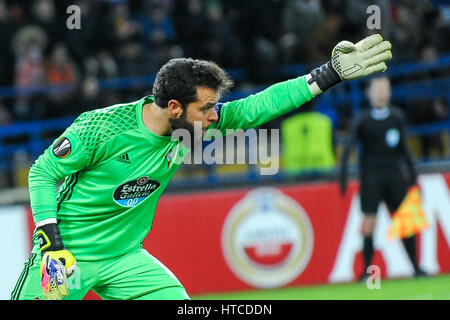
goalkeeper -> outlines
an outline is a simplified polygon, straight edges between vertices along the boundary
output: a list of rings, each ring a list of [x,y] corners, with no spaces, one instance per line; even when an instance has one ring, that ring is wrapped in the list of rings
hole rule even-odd
[[[391,59],[391,44],[379,35],[372,35],[355,44],[347,41],[340,42],[333,50],[331,60],[309,74],[273,85],[261,92],[246,98],[221,104],[217,101],[232,85],[232,81],[224,71],[213,62],[189,59],[173,59],[161,68],[156,77],[152,95],[133,102],[112,106],[83,113],[74,122],[36,161],[30,170],[29,179],[30,202],[36,227],[33,238],[33,246],[30,257],[12,293],[11,299],[82,299],[90,289],[104,299],[190,299],[183,286],[172,272],[142,247],[142,241],[150,231],[158,199],[182,161],[190,151],[181,140],[171,140],[171,132],[180,128],[193,132],[194,122],[201,123],[204,134],[210,127],[224,131],[228,129],[246,129],[259,126],[296,108],[343,80],[351,80],[386,70],[385,61]],[[63,179],[63,183],[57,192],[57,183]]]

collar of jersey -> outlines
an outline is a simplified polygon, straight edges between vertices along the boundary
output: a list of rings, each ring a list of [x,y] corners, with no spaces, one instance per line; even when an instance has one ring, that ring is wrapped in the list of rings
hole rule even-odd
[[[145,127],[144,122],[143,124],[142,111],[143,107],[146,103],[153,102],[154,99],[153,96],[147,96],[143,98],[137,103],[136,109],[139,129],[140,129],[144,136],[154,144],[161,145],[165,145],[171,142],[171,137],[169,136],[161,136],[154,133]]]
[[[374,119],[379,120],[383,120],[387,118],[390,114],[390,111],[388,107],[384,107],[380,109],[372,109],[371,111],[371,115]]]

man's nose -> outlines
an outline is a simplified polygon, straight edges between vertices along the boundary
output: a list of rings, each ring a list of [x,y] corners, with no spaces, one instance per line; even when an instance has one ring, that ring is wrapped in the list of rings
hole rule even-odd
[[[214,108],[212,108],[208,114],[208,121],[213,122],[217,122],[218,120],[218,115]]]

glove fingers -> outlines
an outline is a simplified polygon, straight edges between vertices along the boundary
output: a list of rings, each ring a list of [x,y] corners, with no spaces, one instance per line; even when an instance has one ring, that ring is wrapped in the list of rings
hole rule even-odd
[[[62,297],[66,297],[68,294],[68,290],[66,284],[59,286],[58,289],[59,293],[61,297],[62,299]]]
[[[382,43],[383,39],[381,35],[379,34],[374,34],[363,39],[354,45],[357,47],[357,48],[363,51],[369,50],[371,48],[381,43]]]
[[[57,285],[56,284],[56,279],[51,279],[49,283],[49,287],[47,288],[43,287],[42,289],[42,293],[45,299],[48,300],[61,300],[62,298]]]
[[[378,63],[387,61],[391,59],[392,58],[392,54],[390,50],[386,51],[385,51],[367,60],[367,66],[370,67],[370,66],[378,64]]]
[[[382,53],[386,51],[389,51],[392,47],[391,43],[388,41],[383,41],[383,42],[373,47],[364,53],[364,58],[369,59]]]
[[[365,74],[366,76],[377,72],[384,72],[387,68],[387,66],[385,62],[381,62],[381,63],[376,64],[372,66],[366,68],[365,70]]]
[[[57,292],[51,292],[53,293],[49,293],[44,296],[45,299],[48,300],[62,300],[62,299],[59,293]]]
[[[67,279],[66,270],[64,264],[58,259],[51,259],[51,253],[45,253],[43,259],[41,263],[41,290],[43,295],[45,299],[50,300],[62,300],[62,297],[68,296]]]

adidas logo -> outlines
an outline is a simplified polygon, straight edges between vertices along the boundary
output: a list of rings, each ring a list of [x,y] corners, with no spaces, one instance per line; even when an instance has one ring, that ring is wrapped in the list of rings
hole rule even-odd
[[[116,158],[117,161],[127,164],[131,164],[131,162],[127,153],[125,153],[121,155]]]

